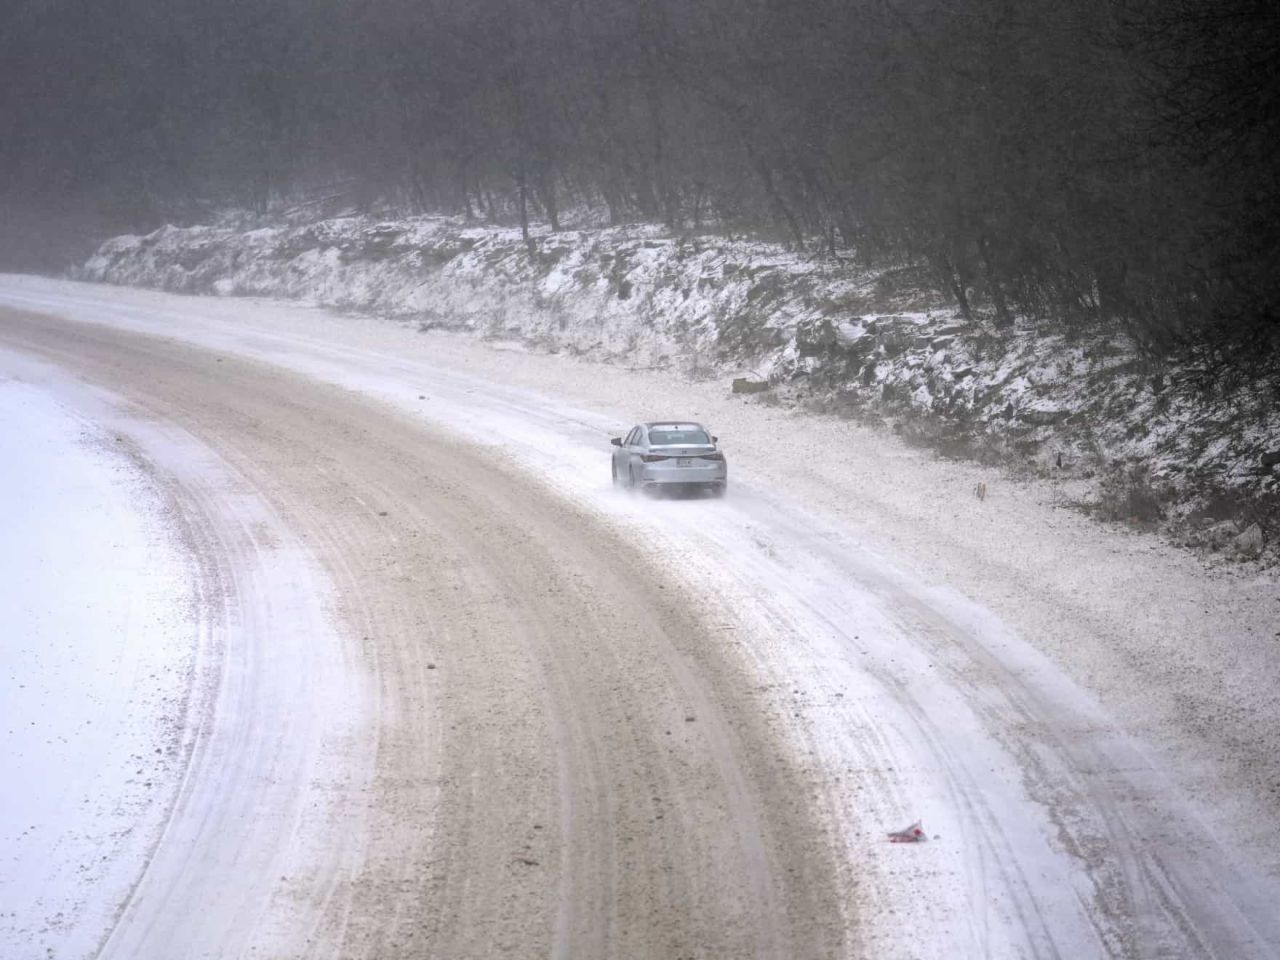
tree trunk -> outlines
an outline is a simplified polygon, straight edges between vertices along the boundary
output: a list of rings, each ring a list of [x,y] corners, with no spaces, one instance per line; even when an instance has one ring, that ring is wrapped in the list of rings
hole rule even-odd
[[[418,212],[426,212],[428,205],[426,195],[420,172],[414,163],[409,176],[411,196]]]
[[[958,304],[962,318],[968,323],[973,323],[973,315],[963,278],[956,269],[950,269],[949,274],[949,279],[951,290]]]
[[[608,211],[610,226],[615,227],[619,226],[622,222],[620,205],[621,201],[616,192],[611,188],[602,188],[602,194]]]
[[[517,176],[518,190],[518,200],[521,230],[521,235],[531,260],[535,255],[536,251],[535,245],[529,233],[528,198],[527,180],[522,166]]]
[[[1127,277],[1127,263],[1122,260],[1105,260],[1099,262],[1094,271],[1098,314],[1105,321],[1127,316],[1132,311],[1125,292],[1125,285]]]
[[[674,231],[677,227],[678,209],[670,182],[666,152],[665,107],[663,93],[659,83],[658,58],[657,51],[650,47],[646,47],[646,95],[649,111],[649,122],[651,181],[655,210],[668,228]]]
[[[539,179],[538,193],[547,215],[552,231],[558,233],[561,229],[558,213],[557,199],[555,191],[554,176],[543,172]]]
[[[767,196],[777,212],[786,223],[793,238],[796,248],[800,250],[804,249],[803,233],[797,219],[777,189],[774,180],[772,172],[767,163],[761,158],[757,156],[755,162]]]
[[[958,304],[960,314],[967,323],[973,323],[973,315],[966,289],[965,279],[961,270],[953,258],[945,254],[939,253],[932,258],[935,269],[944,282]]]
[[[470,189],[471,184],[468,174],[468,166],[464,158],[457,161],[457,182],[461,208],[467,221],[472,221],[475,217],[472,205]]]
[[[1013,320],[1008,308],[1006,297],[995,270],[991,259],[988,238],[984,235],[979,238],[978,245],[982,261],[985,281],[996,312],[996,325],[998,329],[1007,329],[1012,326]]]

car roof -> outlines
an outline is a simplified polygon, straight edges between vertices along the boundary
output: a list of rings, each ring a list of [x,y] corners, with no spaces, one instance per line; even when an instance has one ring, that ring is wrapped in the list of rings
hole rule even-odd
[[[659,426],[669,426],[679,428],[684,427],[700,429],[706,429],[701,423],[686,419],[667,419],[650,421],[643,424],[646,428],[651,428]]]

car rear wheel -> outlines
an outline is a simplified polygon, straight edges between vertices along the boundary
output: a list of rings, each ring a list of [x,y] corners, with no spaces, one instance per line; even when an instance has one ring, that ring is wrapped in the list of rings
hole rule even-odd
[[[721,498],[726,494],[727,483],[726,481],[722,481],[711,484],[710,487],[711,496],[715,498]]]

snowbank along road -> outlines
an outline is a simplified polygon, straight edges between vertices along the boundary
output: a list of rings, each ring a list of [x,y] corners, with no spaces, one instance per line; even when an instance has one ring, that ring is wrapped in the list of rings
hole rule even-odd
[[[658,373],[607,369],[276,303],[196,299],[23,278],[0,279],[0,375],[102,427],[164,502],[173,540],[188,557],[192,651],[174,772],[114,874],[133,881],[86,888],[56,923],[29,914],[0,926],[0,954],[41,955],[52,945],[92,943],[98,956],[519,957],[1268,957],[1280,954],[1280,799],[1278,598],[1274,580],[1202,566],[1139,536],[1098,527],[1046,504],[1040,488],[999,489],[981,503],[970,494],[977,467],[939,463],[850,425],[744,405],[713,385],[682,386]],[[608,479],[608,437],[645,416],[696,416],[721,434],[734,468],[728,500],[655,501],[613,490]],[[889,845],[884,833],[922,817],[929,840],[920,845]]]

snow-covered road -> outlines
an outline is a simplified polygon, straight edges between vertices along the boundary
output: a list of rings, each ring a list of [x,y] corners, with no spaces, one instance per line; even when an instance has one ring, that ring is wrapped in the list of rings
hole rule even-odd
[[[311,913],[266,907],[274,899],[307,901],[327,891],[350,843],[338,826],[349,814],[331,782],[367,782],[370,768],[357,754],[332,763],[332,754],[367,728],[368,680],[343,668],[318,565],[284,525],[213,451],[168,420],[143,417],[120,397],[77,381],[56,367],[0,348],[5,477],[4,660],[3,822],[0,826],[0,955],[7,957],[189,957],[193,944],[218,944],[218,955],[239,956],[254,946],[286,955],[311,932]]]
[[[192,601],[180,551],[167,543],[158,497],[127,458],[117,458],[99,424],[79,417],[30,382],[10,379],[17,358],[0,360],[0,483],[4,507],[4,552],[0,559],[0,606],[3,610],[0,751],[4,759],[0,807],[0,939],[6,957],[23,948],[35,957],[37,942],[57,945],[57,955],[85,956],[136,879],[136,864],[163,821],[168,791],[183,749],[182,722],[194,667],[195,644],[185,616]]]
[[[219,475],[247,499],[231,513],[204,512],[211,532],[236,522],[272,549],[222,557],[223,575],[259,570],[260,611],[291,595],[308,618],[244,624],[244,673],[216,684],[221,723],[242,725],[234,763],[188,763],[181,794],[193,819],[234,816],[253,833],[253,859],[229,829],[160,838],[144,878],[168,893],[132,897],[105,955],[170,957],[184,934],[175,923],[217,893],[223,920],[189,926],[185,955],[429,956],[593,956],[1143,957],[1268,957],[1280,954],[1277,755],[1280,595],[1273,580],[1207,571],[1155,543],[1056,511],[1032,489],[1010,489],[980,503],[968,493],[978,468],[939,463],[848,425],[743,405],[715,385],[682,386],[661,374],[603,368],[274,303],[206,300],[23,278],[1,281],[0,331],[6,374],[97,421],[126,404],[137,426],[109,425],[141,448],[148,433],[167,432],[160,475],[196,502]],[[606,439],[644,416],[675,414],[711,421],[730,454],[734,489],[726,501],[650,501],[611,488]],[[883,832],[921,817],[931,838],[921,846],[888,845]],[[328,812],[305,816],[282,799],[305,785]],[[90,409],[76,377],[118,398]]]

